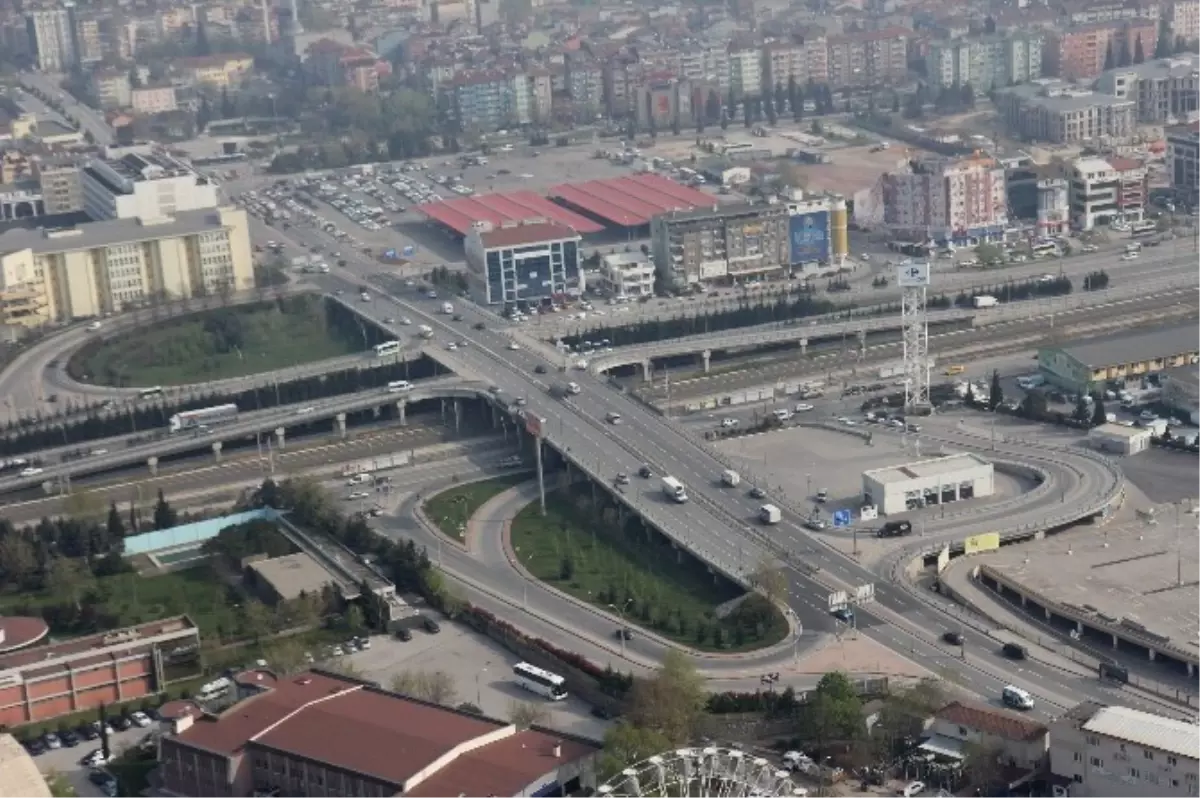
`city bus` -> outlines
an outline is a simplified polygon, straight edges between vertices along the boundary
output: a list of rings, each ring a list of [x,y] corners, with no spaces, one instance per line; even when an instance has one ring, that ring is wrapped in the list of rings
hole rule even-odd
[[[169,431],[173,433],[188,429],[236,420],[239,411],[236,404],[225,404],[212,407],[173,414],[169,419]]]
[[[1153,221],[1142,221],[1131,224],[1130,233],[1132,237],[1142,237],[1154,234],[1158,229],[1157,224]]]
[[[151,388],[142,389],[139,393],[139,397],[143,399],[158,397],[162,396],[164,392],[162,386],[149,387]]]
[[[398,353],[400,350],[400,342],[396,340],[391,340],[374,346],[374,349],[376,356],[385,356]]]
[[[569,696],[565,688],[565,679],[561,676],[539,668],[524,662],[519,662],[513,669],[517,684],[524,689],[554,701],[564,700]]]
[[[1031,253],[1036,257],[1041,257],[1058,253],[1058,248],[1055,243],[1046,241],[1034,243],[1031,247]]]

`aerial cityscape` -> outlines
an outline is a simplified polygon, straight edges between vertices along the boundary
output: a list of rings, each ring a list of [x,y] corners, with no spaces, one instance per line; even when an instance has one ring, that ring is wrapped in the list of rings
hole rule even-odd
[[[963,7],[919,0],[651,0],[195,0],[189,3],[19,0],[0,7],[0,796],[1200,796],[1200,0],[973,0]]]

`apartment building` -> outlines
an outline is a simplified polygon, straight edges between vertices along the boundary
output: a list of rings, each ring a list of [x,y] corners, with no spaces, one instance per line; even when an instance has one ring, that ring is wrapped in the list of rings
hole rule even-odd
[[[530,75],[518,70],[508,71],[473,71],[456,75],[443,90],[448,93],[447,102],[463,130],[489,132],[530,124],[544,118],[543,105],[549,110],[550,78],[548,74]]]
[[[828,44],[824,35],[807,39],[803,42],[788,41],[768,42],[763,46],[763,79],[765,84],[773,89],[780,86],[786,88],[791,80],[803,87],[810,80],[817,83],[825,83],[828,79]]]
[[[832,87],[879,86],[902,82],[907,76],[907,50],[913,32],[905,28],[890,27],[881,29],[828,37],[828,81]]]
[[[70,161],[47,160],[39,162],[36,166],[36,174],[42,195],[46,215],[54,215],[78,212],[84,209],[82,181],[82,169],[80,165]]]
[[[196,86],[205,86],[215,89],[236,88],[243,78],[249,74],[253,68],[254,62],[253,56],[242,54],[213,54],[215,55],[187,57],[178,59],[172,64],[175,70],[186,83]]]
[[[594,59],[583,53],[571,53],[565,62],[565,82],[566,92],[580,113],[587,115],[599,113],[605,106],[604,75],[602,65]]]
[[[1061,6],[1063,14],[1071,24],[1079,24],[1117,21],[1142,17],[1157,19],[1160,12],[1158,3],[1153,0],[1102,0],[1098,3],[1094,0],[1069,0]]]
[[[1200,795],[1200,769],[1196,753],[1200,750],[1200,729],[1195,724],[1124,707],[1085,702],[1069,710],[1051,724],[1050,767],[1052,774],[1066,781],[1069,795],[1102,798],[1167,798]]]
[[[1186,125],[1173,126],[1166,129],[1167,148],[1166,161],[1171,186],[1178,195],[1194,208],[1200,206],[1200,122],[1193,122]]]
[[[879,202],[883,208],[882,225],[897,236],[909,240],[932,240],[940,244],[968,244],[1001,239],[1009,221],[1005,169],[994,158],[976,155],[962,158],[932,158],[910,162],[908,171],[883,174],[878,185]]]
[[[678,288],[700,283],[725,282],[787,269],[790,264],[789,229],[789,212],[785,204],[743,204],[722,205],[690,211],[671,212],[651,219],[652,249],[660,280]]]
[[[254,287],[253,263],[246,212],[233,206],[181,212],[173,216],[113,219],[62,229],[14,229],[0,236],[0,272],[25,275],[21,283],[1,288],[39,294],[46,304],[46,321],[62,322],[114,313],[159,298],[195,297]]]
[[[730,47],[729,56],[729,93],[738,99],[759,97],[763,95],[763,75],[762,52],[758,47],[747,45],[736,45]]]
[[[1193,42],[1200,38],[1200,0],[1176,0],[1167,5],[1165,9],[1169,30],[1173,38],[1182,38],[1188,42]]]
[[[1148,169],[1140,162],[1129,158],[1115,157],[1107,158],[1089,157],[1061,163],[1060,170],[1062,177],[1068,181],[1069,211],[1072,228],[1083,231],[1115,220],[1140,221],[1145,214],[1148,189]]]
[[[1037,31],[1006,35],[978,36],[932,42],[926,57],[927,72],[931,83],[945,87],[970,84],[977,92],[986,93],[997,87],[1003,87],[1040,78],[1042,73],[1042,57],[1043,35]]]
[[[132,88],[129,71],[122,70],[96,69],[92,74],[90,80],[92,92],[97,99],[100,108],[108,110],[129,107],[132,103]]]
[[[77,13],[72,16],[73,30],[77,62],[82,65],[89,65],[96,64],[103,60],[105,56],[104,25],[110,20],[88,13]]]
[[[1183,121],[1200,110],[1200,56],[1189,54],[1182,57],[1155,60],[1107,71],[1100,75],[1095,85],[1098,91],[1135,102],[1138,121],[1143,123],[1158,124]]]
[[[1099,143],[1118,144],[1128,141],[1136,132],[1136,107],[1133,101],[1085,90],[1057,79],[1040,79],[1027,84],[997,91],[995,95],[996,108],[1012,133],[1028,140],[1062,144]]]
[[[619,299],[654,296],[655,266],[651,259],[639,252],[611,253],[602,257],[599,272],[598,287],[607,297]]]
[[[639,85],[636,90],[635,115],[639,129],[669,130],[676,123],[682,127],[689,127],[695,123],[695,112],[703,113],[704,107],[693,108],[696,90],[691,81],[681,80],[671,76],[658,75],[650,78]],[[700,96],[707,97],[707,92],[703,91]]]
[[[32,11],[26,15],[26,28],[31,50],[35,57],[38,69],[43,72],[58,73],[67,71],[78,63],[74,25],[75,8],[73,3],[69,3],[63,8]]]
[[[729,55],[726,45],[698,42],[691,46],[685,43],[677,48],[678,69],[677,76],[694,84],[711,84],[719,88],[723,96],[727,95],[730,83]]]
[[[149,115],[172,112],[179,108],[175,85],[167,84],[158,84],[138,87],[131,90],[131,96],[130,107],[135,113]]]
[[[215,207],[218,203],[216,187],[210,179],[194,171],[187,165],[164,152],[141,148],[133,149],[116,157],[91,160],[82,170],[83,207],[89,217],[95,220],[166,217],[178,212]]]
[[[1044,58],[1046,74],[1056,76],[1066,80],[1084,80],[1096,78],[1104,69],[1110,51],[1116,63],[1132,63],[1140,49],[1144,58],[1153,56],[1157,44],[1158,26],[1155,20],[1143,18],[1083,24],[1062,30],[1053,30],[1047,34]]]

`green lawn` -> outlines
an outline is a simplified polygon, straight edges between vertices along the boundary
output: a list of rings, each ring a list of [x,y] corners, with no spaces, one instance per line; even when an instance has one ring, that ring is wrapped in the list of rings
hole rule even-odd
[[[423,510],[432,523],[446,536],[458,541],[462,541],[466,521],[488,501],[506,490],[530,479],[529,475],[524,472],[466,484],[454,487],[433,496],[424,503]]]
[[[636,520],[621,529],[609,510],[607,517],[599,517],[574,505],[569,498],[557,492],[547,497],[547,515],[543,518],[535,501],[520,512],[512,524],[511,541],[519,559],[537,578],[580,599],[619,615],[619,607],[630,625],[650,628],[660,635],[702,650],[745,651],[764,647],[784,639],[788,625],[780,613],[757,595],[746,600],[728,617],[718,620],[714,614],[715,607],[742,594],[741,588],[723,579],[716,583],[703,565],[684,553],[683,558],[658,534],[649,537]]]
[[[363,349],[361,341],[346,340],[330,332],[321,302],[315,297],[295,297],[283,303],[215,309],[175,320],[152,323],[139,327],[136,332],[79,351],[68,366],[71,375],[101,385],[142,386],[193,384],[243,376],[349,354]]]

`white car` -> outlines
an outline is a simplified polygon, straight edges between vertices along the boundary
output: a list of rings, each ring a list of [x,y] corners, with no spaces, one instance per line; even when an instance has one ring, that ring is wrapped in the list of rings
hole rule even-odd
[[[1127,252],[1121,256],[1121,260],[1126,261],[1130,261],[1139,259],[1139,254],[1136,252]]]
[[[453,351],[457,350],[458,346],[455,342],[449,342],[447,345],[447,349],[451,351]]]
[[[736,428],[739,424],[738,419],[732,418],[723,418],[720,425],[723,428]]]
[[[48,733],[42,738],[49,750],[56,750],[62,748],[62,743],[59,737],[54,733]]]
[[[102,767],[108,763],[110,757],[106,757],[102,749],[95,749],[81,759],[81,763],[86,767],[93,768]]]
[[[362,491],[357,491],[349,493],[346,497],[346,501],[351,501],[363,499],[369,497],[369,493]]]
[[[798,413],[803,412],[808,412],[814,410],[815,406],[811,404],[807,403],[800,403],[795,406],[794,411]]]
[[[44,469],[38,467],[34,467],[27,467],[21,470],[20,476],[27,477],[38,475],[43,473]]]
[[[94,321],[88,325],[88,331],[96,331],[101,329],[102,323],[99,321]]]
[[[413,323],[411,319],[407,317],[402,317],[400,320],[400,324],[405,326],[409,326]]]
[[[515,342],[510,341],[507,346],[508,350],[512,351],[516,351],[520,349],[520,346]]]
[[[315,406],[307,406],[298,409],[295,411],[295,415],[306,415],[315,412]]]
[[[136,711],[130,714],[130,719],[134,724],[140,728],[145,728],[151,725],[152,721],[150,717],[145,713],[141,711]]]

